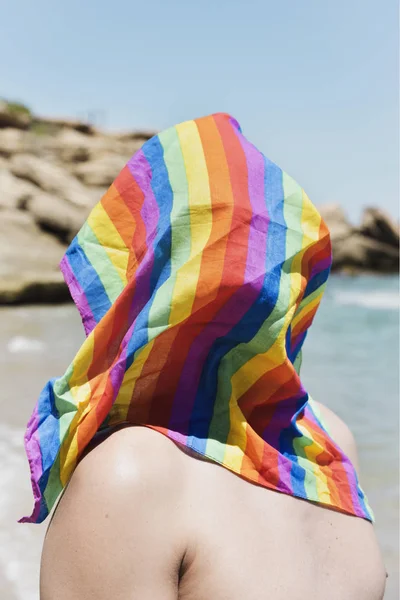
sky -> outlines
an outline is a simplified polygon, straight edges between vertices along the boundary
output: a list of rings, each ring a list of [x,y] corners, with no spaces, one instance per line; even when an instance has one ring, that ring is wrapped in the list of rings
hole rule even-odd
[[[25,102],[34,112],[48,116],[90,117],[96,124],[109,129],[162,129],[180,122],[215,112],[229,112],[240,122],[244,134],[261,150],[301,184],[315,204],[339,202],[353,222],[358,222],[364,206],[379,206],[398,218],[399,167],[398,4],[396,0],[337,0],[333,2],[318,0],[200,0],[95,1],[14,0],[2,2],[0,28],[0,97]]]

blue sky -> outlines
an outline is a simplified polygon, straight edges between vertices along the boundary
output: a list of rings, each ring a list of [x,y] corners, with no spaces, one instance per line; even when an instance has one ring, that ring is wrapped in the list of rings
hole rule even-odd
[[[0,25],[0,95],[25,102],[41,114],[80,117],[91,114],[100,125],[113,129],[140,128],[160,129],[184,120],[219,111],[229,112],[237,118],[248,138],[302,184],[315,204],[339,201],[353,220],[357,220],[364,205],[377,205],[398,216],[398,1],[340,0],[329,2],[318,0],[229,0],[185,0],[160,0],[141,2],[120,0],[88,2],[73,0],[63,4],[47,0],[15,0],[3,4]]]

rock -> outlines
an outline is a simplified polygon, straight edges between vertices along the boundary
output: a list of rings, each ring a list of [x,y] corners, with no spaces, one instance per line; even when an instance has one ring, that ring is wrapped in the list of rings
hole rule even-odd
[[[398,272],[399,266],[399,250],[390,245],[369,238],[359,233],[356,233],[344,239],[338,240],[333,243],[333,270],[349,268],[353,268],[364,271],[376,271],[389,273]]]
[[[79,163],[100,158],[101,156],[113,154],[122,154],[126,153],[126,145],[111,137],[99,135],[88,136],[73,130],[63,129],[55,136],[51,138],[52,148],[54,152],[61,161],[68,163]]]
[[[98,157],[103,154],[120,150],[120,145],[115,139],[108,139],[104,136],[100,135],[96,135],[88,136],[74,130],[62,129],[57,135],[52,138],[52,148],[54,152],[61,161],[67,163],[78,163],[85,162]]]
[[[82,121],[76,120],[55,118],[35,117],[33,121],[34,127],[38,129],[42,129],[43,131],[50,130],[54,132],[60,129],[68,129],[76,131],[88,135],[94,135],[96,131],[95,127],[89,123]]]
[[[99,202],[107,191],[108,191],[109,187],[91,187],[87,189],[91,204],[92,207]]]
[[[35,302],[54,302],[69,299],[69,293],[59,270],[58,264],[64,253],[65,249],[54,237],[41,231],[34,222],[33,217],[26,212],[6,210],[1,212],[0,227],[0,303]]]
[[[42,229],[55,235],[62,243],[69,243],[82,226],[88,215],[90,208],[84,209],[74,206],[54,196],[42,192],[33,196],[28,202],[26,208],[33,217],[37,225]]]
[[[141,147],[142,142],[137,140],[124,142],[117,139],[110,135],[105,135],[97,134],[89,136],[81,133],[77,131],[64,128],[55,133],[54,135],[41,137],[40,143],[36,147],[32,149],[37,155],[41,156],[52,155],[52,161],[55,158],[74,174],[77,164],[91,161],[95,161],[101,158],[115,157],[115,155],[119,155],[125,163],[129,160],[134,153]]]
[[[338,204],[333,203],[320,206],[319,210],[322,217],[329,229],[332,242],[350,236],[354,229],[348,220],[342,207]]]
[[[126,157],[112,154],[107,155],[92,161],[77,166],[74,172],[79,179],[86,185],[91,186],[97,186],[101,187],[110,186],[111,184],[127,162]]]
[[[363,214],[362,222],[359,230],[363,235],[386,244],[399,248],[399,228],[385,212],[378,208],[366,208]]]
[[[28,200],[34,196],[39,191],[37,187],[27,181],[22,180],[15,177],[7,170],[0,166],[0,209],[18,209],[16,208],[24,209]]]
[[[89,160],[91,149],[91,142],[92,138],[74,130],[64,128],[52,139],[53,143],[53,147],[58,156],[58,158],[64,162],[68,162],[77,163]]]
[[[31,304],[38,303],[42,304],[67,302],[71,300],[69,292],[61,272],[56,272],[52,273],[41,273],[39,276],[35,273],[21,275],[19,279],[12,279],[7,281],[0,278],[0,305],[13,304]]]
[[[0,128],[6,128],[27,129],[31,122],[32,118],[29,110],[21,104],[8,102],[0,99]]]
[[[28,181],[35,184],[44,191],[58,196],[71,203],[77,206],[88,206],[89,202],[85,187],[73,176],[60,166],[54,163],[49,162],[41,158],[27,154],[16,155],[12,158],[10,167],[13,174]]]
[[[116,135],[116,138],[122,141],[138,141],[142,144],[154,136],[157,135],[157,131],[145,130],[140,130],[136,131],[130,131],[121,133]]]
[[[8,128],[0,129],[0,155],[2,156],[9,157],[14,154],[19,153],[26,151],[27,132],[22,131],[18,129]]]

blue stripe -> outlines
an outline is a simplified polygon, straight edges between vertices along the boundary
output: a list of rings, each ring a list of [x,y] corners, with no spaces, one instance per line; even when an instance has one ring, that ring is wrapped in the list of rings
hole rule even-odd
[[[297,339],[296,344],[291,350],[290,359],[292,363],[293,364],[294,364],[296,360],[298,355],[302,348],[305,340],[307,336],[307,330],[300,334]]]
[[[327,281],[330,271],[330,267],[317,273],[310,279],[306,287],[303,298],[305,298],[316,290]]]
[[[285,338],[285,342],[286,352],[289,359],[292,363],[294,362],[292,359],[291,337],[291,324],[290,324],[287,330]]]
[[[126,370],[130,367],[134,359],[135,352],[148,342],[148,322],[150,309],[156,292],[165,281],[170,277],[171,269],[171,226],[170,217],[173,201],[173,194],[169,179],[168,171],[164,161],[164,149],[158,137],[154,137],[143,146],[142,151],[152,170],[151,179],[151,185],[159,210],[159,216],[156,235],[152,244],[154,251],[154,260],[150,278],[150,289],[147,296],[149,300],[138,314],[131,337],[128,344]]]
[[[40,479],[40,488],[43,492],[46,486],[51,468],[57,456],[60,447],[59,430],[59,414],[55,402],[53,387],[55,379],[50,379],[43,389],[38,400],[38,421],[37,434],[39,437],[41,456],[42,468],[42,475]]]
[[[42,456],[42,469],[44,473],[52,465],[59,448],[59,414],[55,402],[53,387],[55,379],[50,379],[43,389],[38,400],[38,431],[40,439],[40,444]]]
[[[355,476],[357,483],[357,493],[361,508],[365,515],[372,521],[372,516],[366,505],[365,501],[365,497],[359,484],[357,473],[355,471]]]
[[[284,204],[284,195],[281,169],[264,157],[265,164],[264,179],[265,200],[267,209],[266,216],[259,215],[260,218],[269,218],[264,281],[259,295],[251,307],[242,318],[224,337],[215,339],[203,368],[188,430],[190,438],[189,443],[200,452],[205,452],[211,421],[213,417],[218,386],[218,372],[221,361],[234,347],[241,343],[247,343],[251,340],[274,309],[279,294],[281,267],[285,259],[286,249],[286,225],[283,212]],[[230,429],[228,405],[221,416],[221,427],[218,433],[218,439],[221,443],[225,443]],[[245,291],[243,288],[236,293],[242,296]]]
[[[305,482],[306,470],[298,464],[298,457],[294,449],[294,442],[295,438],[303,437],[303,434],[297,429],[296,422],[299,412],[303,411],[304,407],[308,401],[308,394],[306,393],[296,402],[296,409],[291,421],[290,426],[282,430],[279,439],[279,452],[290,460],[292,464],[290,475],[291,481],[291,485],[294,495],[306,498]]]
[[[99,277],[96,271],[88,259],[83,249],[79,243],[76,236],[65,254],[69,262],[74,275],[79,284],[84,291],[86,298],[97,324],[111,307],[111,303],[105,290],[104,286]]]

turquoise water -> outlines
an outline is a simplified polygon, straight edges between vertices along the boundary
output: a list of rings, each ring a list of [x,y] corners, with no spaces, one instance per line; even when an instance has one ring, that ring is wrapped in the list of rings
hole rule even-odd
[[[358,442],[361,468],[361,481],[376,515],[376,526],[389,576],[386,600],[399,600],[398,569],[399,421],[399,348],[398,343],[399,321],[398,279],[371,277],[349,278],[335,276],[331,278],[324,300],[305,343],[302,377],[307,389],[315,399],[328,405],[349,424]],[[2,600],[38,600],[38,579],[40,551],[46,526],[18,525],[16,519],[31,512],[32,504],[28,469],[22,445],[24,429],[38,395],[47,379],[63,373],[84,338],[79,316],[73,305],[0,308],[0,373],[2,384],[0,432],[0,462],[2,470],[2,485],[0,489],[0,587]]]

